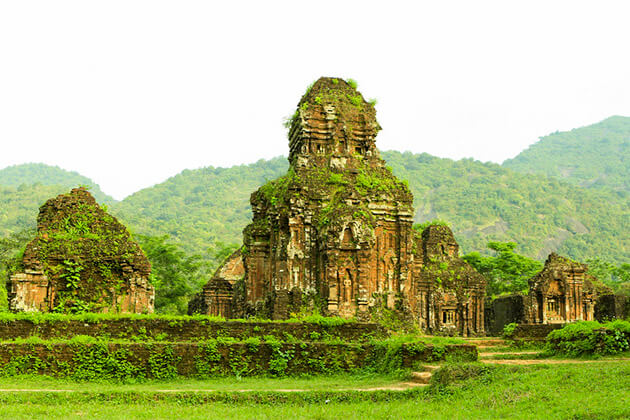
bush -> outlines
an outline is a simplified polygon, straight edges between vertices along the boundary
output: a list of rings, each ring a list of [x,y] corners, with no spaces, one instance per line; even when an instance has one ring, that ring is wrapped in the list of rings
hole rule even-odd
[[[561,329],[552,331],[547,337],[547,349],[553,353],[571,356],[596,355],[618,354],[630,350],[630,322],[618,320],[611,322],[607,322],[602,324],[596,321],[583,321],[570,324]]]
[[[514,332],[517,326],[517,324],[515,323],[511,323],[504,326],[502,334],[503,338],[510,339],[514,338],[513,337]]]
[[[435,386],[445,386],[475,378],[482,378],[482,383],[490,383],[496,372],[501,370],[501,368],[497,366],[489,365],[478,363],[448,363],[433,373],[431,380],[431,384]]]

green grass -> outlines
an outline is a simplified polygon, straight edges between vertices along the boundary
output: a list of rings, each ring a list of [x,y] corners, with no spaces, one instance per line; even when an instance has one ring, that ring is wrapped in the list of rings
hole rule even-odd
[[[200,315],[191,315],[138,314],[124,313],[120,314],[112,313],[92,313],[88,312],[77,314],[45,313],[39,312],[22,312],[16,313],[4,312],[0,312],[0,322],[8,323],[8,322],[24,320],[33,322],[35,324],[46,322],[55,322],[78,321],[89,323],[98,323],[102,321],[115,320],[154,320],[177,321],[220,322],[226,322],[225,318],[216,316]],[[274,320],[258,318],[240,319],[232,319],[226,320],[233,322],[262,323],[305,323],[314,324],[331,327],[354,323],[357,321],[353,318],[329,317],[313,314],[299,317],[294,317],[284,320]]]
[[[423,418],[440,419],[499,418],[522,419],[542,418],[549,419],[618,419],[630,417],[630,362],[602,362],[598,363],[551,366],[511,367],[503,366],[489,367],[478,364],[451,367],[455,371],[467,372],[469,379],[457,380],[456,376],[427,388],[401,392],[336,392],[332,390],[282,394],[277,392],[225,393],[208,398],[212,394],[176,393],[157,393],[131,386],[108,394],[104,388],[104,394],[86,393],[0,393],[0,417],[15,419],[49,418],[142,419],[182,418],[191,419],[339,419],[414,419]],[[303,380],[302,385],[312,380],[324,388],[329,380],[344,380],[330,377],[319,383],[321,378]],[[275,380],[269,383],[262,380],[254,384],[261,389],[280,383]],[[4,388],[11,382],[4,378],[0,384]],[[296,385],[295,379],[281,385]],[[76,385],[77,390],[84,389],[84,384]]]
[[[243,377],[239,379],[232,377],[220,377],[208,379],[179,378],[175,380],[165,381],[139,381],[135,383],[125,383],[105,381],[91,382],[78,382],[73,380],[34,375],[26,375],[10,377],[0,377],[0,389],[59,390],[69,390],[79,392],[148,392],[161,390],[204,391],[240,391],[244,390],[259,391],[268,391],[292,389],[322,391],[345,389],[368,388],[387,386],[395,384],[406,378],[398,375],[385,375],[366,373],[364,374],[353,374],[322,376],[310,376],[281,378],[259,377]]]

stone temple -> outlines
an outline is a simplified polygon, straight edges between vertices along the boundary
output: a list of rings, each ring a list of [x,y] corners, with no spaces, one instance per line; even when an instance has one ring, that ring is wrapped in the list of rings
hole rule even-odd
[[[188,312],[220,315],[230,318],[254,315],[282,320],[297,312],[315,310],[327,315],[369,319],[382,308],[394,311],[429,331],[437,332],[447,330],[464,335],[483,334],[485,279],[459,257],[459,250],[452,233],[447,226],[432,225],[420,232],[413,228],[413,197],[406,183],[398,180],[380,157],[375,140],[380,127],[376,119],[376,111],[352,85],[341,79],[321,78],[310,87],[300,101],[289,127],[289,171],[284,177],[268,183],[251,195],[253,222],[244,229],[244,246],[221,266],[201,293],[192,300]]]
[[[516,294],[501,296],[495,299],[486,306],[486,331],[492,334],[500,334],[505,326],[510,323],[514,323],[530,325],[561,325],[577,321],[591,321],[596,319],[613,318],[618,316],[623,319],[623,308],[608,309],[607,313],[596,316],[598,305],[601,312],[607,307],[597,300],[602,295],[608,300],[613,300],[612,305],[616,304],[612,289],[604,285],[596,278],[588,273],[588,266],[552,252],[548,257],[542,270],[529,280],[529,294]]]
[[[155,290],[148,280],[151,270],[150,263],[138,245],[131,238],[126,228],[99,206],[89,192],[83,188],[76,188],[70,192],[49,200],[40,208],[37,224],[37,235],[26,247],[22,261],[22,270],[10,276],[7,286],[10,309],[14,311],[101,312],[129,312],[134,313],[153,312]]]

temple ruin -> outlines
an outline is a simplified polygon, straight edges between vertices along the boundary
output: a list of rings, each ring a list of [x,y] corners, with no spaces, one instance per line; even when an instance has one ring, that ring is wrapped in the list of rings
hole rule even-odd
[[[155,289],[149,282],[150,264],[140,247],[131,239],[127,229],[112,216],[105,212],[85,188],[76,188],[70,192],[49,200],[40,208],[36,236],[26,247],[23,257],[21,271],[11,275],[7,284],[9,306],[12,311],[69,312],[127,312],[136,313],[153,312]]]
[[[589,266],[552,253],[548,258],[542,271],[529,280],[530,291],[528,295],[529,303],[525,315],[526,322],[534,324],[565,323],[581,320],[594,320],[594,306],[597,298],[592,280],[595,279],[587,273]]]
[[[584,320],[594,320],[598,295],[595,285],[600,282],[588,272],[588,266],[552,252],[548,257],[542,270],[529,280],[529,289],[528,294],[517,294],[498,297],[491,304],[487,305],[488,311],[486,315],[488,322],[486,329],[493,334],[500,334],[504,326],[510,323],[515,323],[532,325],[549,324],[562,324]],[[602,289],[610,289],[602,285]]]
[[[337,78],[321,78],[310,87],[300,101],[289,127],[289,171],[284,177],[268,183],[251,195],[253,222],[244,229],[244,247],[223,266],[238,266],[242,262],[243,271],[238,280],[226,278],[219,270],[189,306],[189,311],[232,317],[255,315],[275,319],[284,319],[303,310],[315,310],[328,315],[369,319],[378,307],[393,310],[430,331],[452,331],[464,335],[483,333],[485,284],[484,278],[458,256],[458,244],[447,226],[429,226],[422,233],[413,229],[413,197],[406,183],[397,179],[385,165],[375,144],[376,135],[381,128],[376,119],[376,111],[350,83]]]

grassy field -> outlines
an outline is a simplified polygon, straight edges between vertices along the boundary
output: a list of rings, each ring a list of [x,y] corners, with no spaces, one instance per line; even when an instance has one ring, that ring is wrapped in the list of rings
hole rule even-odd
[[[233,378],[209,381],[177,381],[173,382],[118,385],[114,384],[85,384],[45,378],[2,378],[0,388],[23,389],[67,389],[75,392],[0,392],[0,417],[10,419],[56,418],[137,419],[161,419],[166,418],[211,419],[407,419],[428,418],[437,419],[500,418],[533,419],[613,419],[630,418],[630,361],[603,361],[547,366],[489,366],[478,364],[450,367],[448,376],[436,374],[431,386],[404,391],[342,392],[334,389],[392,383],[396,378],[372,376],[350,376],[276,379],[252,378],[237,381]],[[303,389],[303,392],[282,393],[281,389]],[[186,391],[159,392],[166,389]],[[245,389],[253,391],[238,392]]]
[[[95,382],[78,382],[67,379],[61,379],[45,376],[29,375],[13,377],[0,377],[0,390],[61,390],[81,392],[140,392],[163,391],[216,391],[221,392],[249,390],[254,391],[283,390],[303,390],[322,391],[346,389],[360,389],[391,386],[398,384],[407,378],[392,375],[364,374],[341,374],[332,376],[288,377],[275,378],[267,377],[243,377],[239,379],[232,377],[221,377],[210,379],[181,378],[167,381],[141,381],[137,383],[118,383],[105,381]]]

